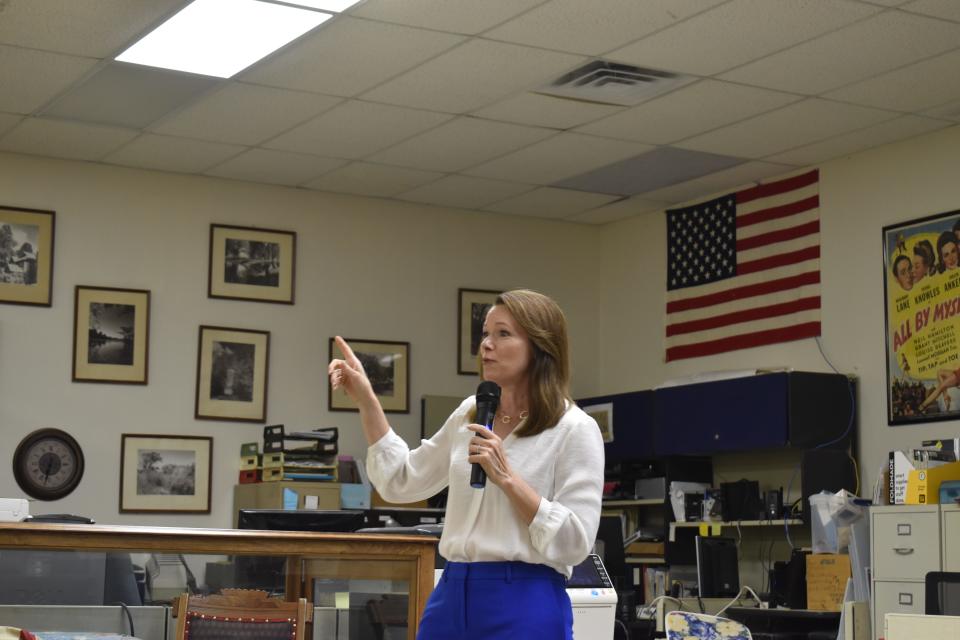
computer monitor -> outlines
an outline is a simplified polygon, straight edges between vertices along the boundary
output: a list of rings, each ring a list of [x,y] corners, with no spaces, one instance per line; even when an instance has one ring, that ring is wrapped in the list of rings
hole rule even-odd
[[[737,547],[734,539],[723,537],[711,537],[695,536],[695,543],[697,566],[698,588],[700,597],[736,597],[740,590]]]
[[[613,582],[613,586],[618,589],[625,589],[631,586],[630,577],[626,567],[623,538],[623,526],[621,520],[618,516],[601,516],[595,544],[595,552],[600,556],[608,574]]]
[[[927,572],[925,582],[925,615],[941,615],[960,616],[960,572]]]

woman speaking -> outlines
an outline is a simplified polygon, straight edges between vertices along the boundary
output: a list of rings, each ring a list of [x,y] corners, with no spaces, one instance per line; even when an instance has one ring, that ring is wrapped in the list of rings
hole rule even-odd
[[[371,481],[385,499],[401,503],[425,499],[449,486],[445,522],[438,551],[449,561],[427,604],[419,626],[418,640],[490,640],[528,638],[571,640],[572,612],[564,581],[592,549],[600,516],[604,460],[603,442],[597,424],[571,401],[569,393],[569,362],[566,321],[558,305],[547,296],[525,289],[501,293],[485,318],[479,352],[482,379],[498,384],[502,394],[490,428],[476,423],[476,398],[467,398],[432,438],[412,450],[392,431],[358,359],[342,337],[335,340],[344,358],[332,360],[328,371],[333,388],[343,388],[359,407],[364,434],[368,442],[367,467]],[[471,464],[480,464],[488,479],[485,488],[471,487]]]

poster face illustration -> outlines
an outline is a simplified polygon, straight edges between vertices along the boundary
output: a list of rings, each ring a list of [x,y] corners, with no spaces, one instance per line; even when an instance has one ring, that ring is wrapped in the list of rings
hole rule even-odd
[[[883,228],[887,384],[888,388],[888,423],[894,425],[960,418],[960,211],[953,211]]]

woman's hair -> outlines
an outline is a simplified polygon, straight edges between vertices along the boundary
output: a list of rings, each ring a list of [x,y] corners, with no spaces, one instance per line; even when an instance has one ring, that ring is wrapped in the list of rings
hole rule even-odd
[[[942,274],[946,269],[943,257],[943,248],[946,244],[951,243],[957,245],[958,241],[956,235],[951,231],[944,231],[939,236],[937,242],[937,247],[938,261],[937,270]]]
[[[908,269],[912,268],[912,263],[910,259],[905,255],[900,254],[896,257],[893,263],[891,270],[895,279],[898,275],[897,272],[899,261],[907,261]]]
[[[933,275],[935,264],[935,259],[933,247],[929,240],[923,239],[915,244],[913,250],[913,254],[922,258],[927,269],[926,275]]]
[[[571,400],[569,392],[570,366],[566,319],[558,304],[547,296],[530,290],[513,290],[500,294],[496,299],[495,304],[506,308],[528,336],[532,349],[532,358],[529,368],[529,414],[523,423],[513,433],[518,437],[533,436],[556,425],[566,411],[566,402]],[[482,352],[479,357],[482,376]]]

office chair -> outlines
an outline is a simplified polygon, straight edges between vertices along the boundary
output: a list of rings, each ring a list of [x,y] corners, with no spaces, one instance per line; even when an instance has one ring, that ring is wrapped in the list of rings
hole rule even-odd
[[[668,640],[688,640],[692,638],[700,640],[752,640],[751,632],[741,623],[731,620],[715,616],[683,611],[672,611],[666,614],[664,621]]]
[[[312,606],[302,597],[296,602],[287,602],[274,598],[268,598],[266,591],[237,589],[223,589],[220,595],[198,596],[183,593],[177,600],[172,613],[177,620],[175,640],[234,640],[238,638],[255,638],[259,640],[304,640],[307,636],[306,627],[312,620]]]

